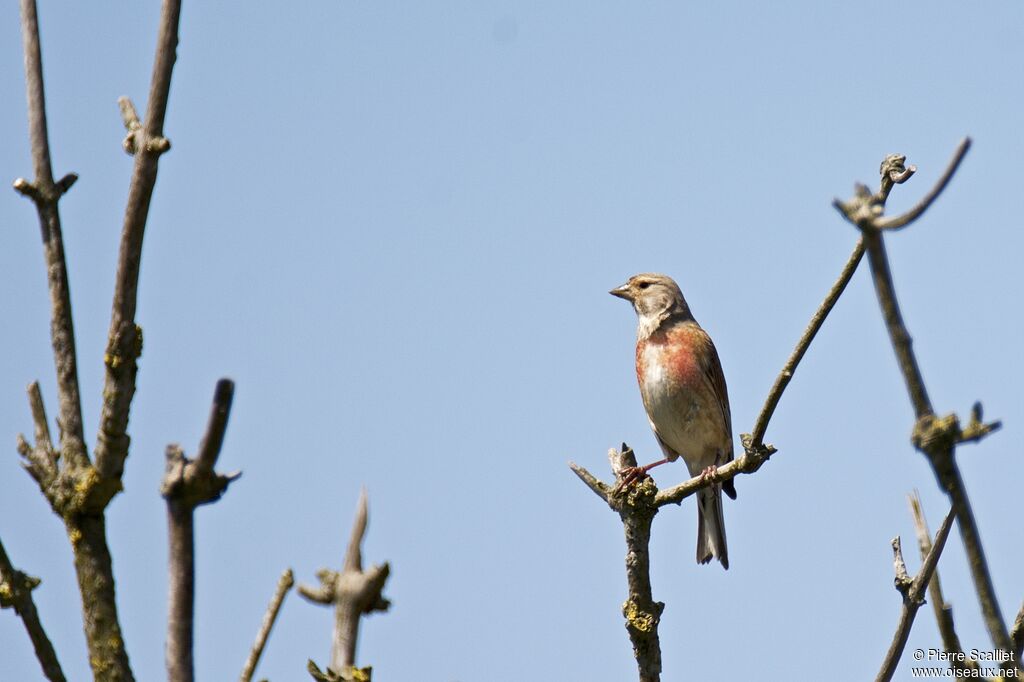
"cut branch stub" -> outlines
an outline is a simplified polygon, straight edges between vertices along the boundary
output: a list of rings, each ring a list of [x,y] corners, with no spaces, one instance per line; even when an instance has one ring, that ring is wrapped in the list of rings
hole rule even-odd
[[[299,594],[311,602],[326,605],[333,604],[335,611],[335,622],[332,641],[330,671],[347,671],[354,666],[360,620],[363,615],[376,611],[386,611],[391,603],[382,595],[384,586],[390,573],[390,567],[387,562],[362,570],[361,544],[368,524],[368,505],[366,489],[362,489],[348,547],[340,571],[324,568],[318,571],[319,586],[314,587],[302,584],[298,588]]]
[[[982,421],[982,407],[980,402],[976,402],[972,408],[970,420],[965,428],[961,428],[958,417],[952,413],[941,418],[931,414],[923,416],[915,424],[911,439],[915,448],[929,455],[952,449],[957,443],[976,442],[1000,429],[1002,425],[1000,419],[986,423]]]
[[[169,500],[173,499],[189,508],[212,502],[220,498],[230,483],[242,476],[240,472],[217,474],[213,468],[220,453],[229,416],[233,397],[234,383],[229,379],[220,379],[217,384],[206,431],[201,442],[198,456],[193,460],[188,459],[179,445],[173,443],[167,447],[166,454],[165,473],[161,483],[160,495]]]

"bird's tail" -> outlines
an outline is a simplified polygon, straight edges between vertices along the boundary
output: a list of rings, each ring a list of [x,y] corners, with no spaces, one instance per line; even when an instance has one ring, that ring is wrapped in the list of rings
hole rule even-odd
[[[722,503],[721,489],[719,485],[714,485],[698,492],[697,498],[698,504],[698,527],[696,559],[699,564],[707,563],[713,558],[717,558],[726,570],[729,566]]]

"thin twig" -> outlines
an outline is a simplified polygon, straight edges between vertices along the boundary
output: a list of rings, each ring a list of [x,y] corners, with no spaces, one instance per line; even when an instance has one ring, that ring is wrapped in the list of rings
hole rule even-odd
[[[54,448],[51,440],[45,408],[38,382],[32,382],[28,387],[27,392],[34,425],[35,446],[29,445],[23,435],[19,434],[17,449],[26,461],[24,465],[27,470],[36,481],[46,496],[51,490],[51,486],[58,476],[59,454]]]
[[[893,540],[896,569],[896,586],[903,596],[903,605],[898,625],[891,644],[876,678],[876,682],[887,682],[891,680],[904,650],[917,611],[924,602],[923,595],[930,581],[943,549],[955,516],[955,510],[951,508],[937,534],[931,550],[925,559],[916,577],[911,582],[906,574],[902,554],[899,550],[899,538]]]
[[[972,143],[970,137],[965,137],[960,142],[943,174],[928,194],[923,197],[915,206],[903,214],[897,216],[879,219],[875,224],[877,229],[886,230],[893,230],[900,229],[910,224],[922,215],[934,202],[943,191],[948,183],[952,178],[969,149]]]
[[[962,647],[954,625],[952,608],[944,599],[938,570],[936,570],[929,584],[929,597],[945,651],[955,655],[949,660],[953,668],[975,668],[979,665],[975,660],[968,658],[961,659]],[[918,492],[915,490],[908,498],[915,526],[921,560],[925,560],[931,550],[932,545],[931,536]]]
[[[1014,655],[1014,660],[1019,662],[1024,648],[1024,605],[1023,603],[1016,616],[1011,632]]]
[[[240,682],[250,682],[258,664],[272,628],[275,622],[285,597],[294,583],[294,573],[289,567],[282,574],[279,580],[273,597],[264,615],[254,643],[240,675]]]
[[[38,660],[47,679],[53,682],[65,682],[65,678],[53,647],[41,623],[38,613],[30,592],[41,583],[39,579],[29,576],[14,568],[1,542],[0,543],[0,608],[12,607],[21,619],[32,642]]]
[[[35,437],[36,447],[43,447],[47,450],[52,452],[53,448],[45,407],[40,388],[38,382],[32,382],[28,387],[27,391],[35,429],[34,433]]]
[[[714,478],[700,475],[689,479],[673,487],[658,491],[653,503],[657,508],[670,504],[680,504],[682,500],[715,483],[720,483],[729,480],[742,473],[746,474],[755,473],[775,450],[773,446],[761,446],[768,449],[767,454],[759,453],[748,449],[746,453],[738,458],[716,469]]]
[[[38,20],[35,0],[21,0],[21,11],[30,139],[35,175],[34,183],[19,178],[15,183],[15,189],[34,200],[36,206],[43,239],[51,307],[51,338],[56,368],[59,408],[60,448],[71,466],[83,467],[88,465],[88,455],[85,446],[77,369],[76,345],[71,310],[70,293],[58,205],[59,198],[78,178],[72,173],[55,184],[53,178],[49,146]]]
[[[228,485],[241,474],[219,475],[213,469],[219,455],[229,415],[233,394],[233,382],[221,378],[216,387],[209,422],[200,449],[204,461],[187,459],[181,448],[174,444],[168,446],[166,456],[166,468],[160,491],[167,502],[169,542],[169,592],[168,633],[166,651],[168,678],[171,682],[193,682],[194,588],[194,511],[196,506],[218,500]]]
[[[233,399],[234,384],[230,379],[222,378],[216,385],[208,424],[203,438],[200,444],[195,463],[198,470],[205,473],[211,471],[221,450]]]
[[[142,243],[152,194],[157,176],[159,156],[169,149],[169,142],[162,136],[173,67],[176,57],[181,0],[163,0],[156,52],[144,125],[135,135],[138,142],[124,219],[107,348],[104,359],[106,368],[100,423],[95,457],[97,470],[102,478],[120,479],[130,440],[126,433],[131,402],[134,395],[138,360],[142,350],[142,333],[135,320]]]
[[[826,318],[833,308],[857,269],[864,252],[864,242],[862,238],[857,243],[847,262],[844,266],[838,278],[809,322],[803,334],[776,379],[755,422],[750,439],[755,446],[762,444],[767,428],[782,395],[792,378],[797,367]]]
[[[316,573],[321,583],[315,587],[299,584],[298,593],[310,601],[325,605],[333,605],[335,609],[335,623],[333,632],[330,668],[339,673],[343,673],[354,666],[361,615],[376,611],[386,611],[391,603],[382,594],[384,585],[390,573],[389,563],[385,563],[363,570],[360,546],[367,527],[368,511],[367,492],[362,489],[350,539],[341,571],[322,569]]]

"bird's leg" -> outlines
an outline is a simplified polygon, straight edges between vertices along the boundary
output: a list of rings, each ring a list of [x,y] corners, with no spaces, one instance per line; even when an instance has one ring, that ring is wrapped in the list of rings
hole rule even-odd
[[[629,467],[621,471],[621,480],[614,490],[615,494],[619,492],[635,482],[639,481],[646,477],[649,470],[671,461],[666,458],[641,467]]]
[[[713,483],[717,481],[718,479],[717,465],[712,465],[707,467],[701,472],[700,477],[702,479]]]

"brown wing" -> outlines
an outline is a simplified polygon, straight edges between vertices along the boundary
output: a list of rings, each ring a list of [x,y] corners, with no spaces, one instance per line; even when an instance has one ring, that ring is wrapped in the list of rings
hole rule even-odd
[[[717,351],[709,335],[701,329],[701,337],[705,341],[708,352],[700,354],[703,376],[716,399],[721,410],[728,441],[724,446],[726,458],[720,464],[728,463],[734,459],[733,450],[731,418],[731,413],[726,382]],[[736,493],[732,479],[723,483],[723,491],[731,498],[735,499]]]

